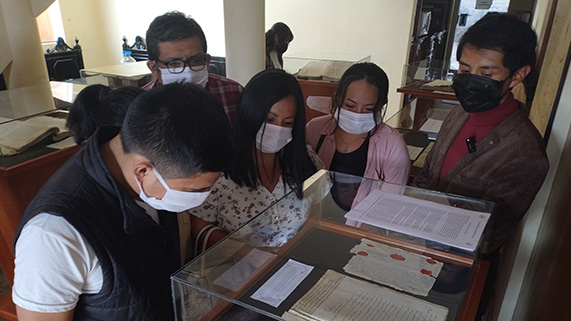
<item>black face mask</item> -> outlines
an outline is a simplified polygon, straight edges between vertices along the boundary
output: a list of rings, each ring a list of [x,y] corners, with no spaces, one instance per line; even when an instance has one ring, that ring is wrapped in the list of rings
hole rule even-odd
[[[471,74],[466,74],[458,73],[454,78],[452,86],[459,101],[466,112],[473,113],[488,111],[498,106],[502,97],[502,89],[505,81],[498,81],[487,77]]]

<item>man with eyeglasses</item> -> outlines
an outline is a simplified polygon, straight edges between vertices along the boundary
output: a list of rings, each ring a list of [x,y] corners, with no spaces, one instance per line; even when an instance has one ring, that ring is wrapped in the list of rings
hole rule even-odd
[[[211,57],[207,52],[207,44],[204,33],[199,24],[193,19],[178,11],[171,11],[155,18],[150,25],[146,34],[147,48],[149,59],[147,64],[153,75],[154,80],[143,86],[144,91],[173,82],[190,82],[208,90],[221,102],[231,123],[235,122],[237,106],[243,87],[237,82],[222,76],[209,73],[208,68]]]

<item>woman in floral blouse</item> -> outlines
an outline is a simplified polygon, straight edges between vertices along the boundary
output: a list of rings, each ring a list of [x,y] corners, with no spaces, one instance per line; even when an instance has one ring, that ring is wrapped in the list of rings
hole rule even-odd
[[[306,219],[309,206],[308,202],[302,200],[301,184],[318,170],[324,168],[324,164],[305,142],[305,109],[301,88],[295,77],[280,69],[268,69],[257,74],[247,84],[242,95],[238,110],[238,117],[234,129],[233,138],[234,144],[233,167],[221,177],[202,206],[190,210],[191,215],[193,238],[201,244],[204,227],[212,225],[222,229],[211,233],[207,245],[212,245],[227,234],[236,230],[272,204],[284,197],[279,206],[274,206],[253,224],[249,225],[255,230],[243,231],[252,243],[261,246],[280,246],[296,233]]]

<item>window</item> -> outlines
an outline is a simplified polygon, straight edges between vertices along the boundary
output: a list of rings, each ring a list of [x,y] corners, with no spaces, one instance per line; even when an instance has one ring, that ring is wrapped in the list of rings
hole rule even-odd
[[[62,37],[66,41],[65,37],[62,18],[60,9],[59,0],[55,0],[43,13],[39,15],[36,19],[41,40],[42,44],[49,43],[55,43],[58,37]]]

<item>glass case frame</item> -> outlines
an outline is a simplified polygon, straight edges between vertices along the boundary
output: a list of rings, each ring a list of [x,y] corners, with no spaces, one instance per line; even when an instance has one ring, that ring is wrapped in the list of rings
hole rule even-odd
[[[10,123],[22,121],[41,116],[48,116],[67,120],[68,110],[57,108],[50,83],[36,85],[0,91],[0,126],[10,126]],[[58,150],[46,146],[54,142],[48,137],[45,138],[20,152],[14,155],[3,153],[0,147],[0,168],[7,169],[46,155]],[[0,135],[5,135],[1,130]]]
[[[350,206],[354,206],[373,190],[380,190],[386,193],[404,195],[414,198],[489,213],[493,211],[494,203],[454,195],[372,180],[321,170],[303,184],[303,198],[298,201],[309,205],[306,221],[292,238],[279,247],[258,246],[251,235],[258,234],[256,228],[272,221],[272,213],[284,202],[291,201],[293,194],[289,194],[193,260],[172,276],[173,297],[178,320],[213,320],[274,319],[283,320],[282,315],[310,289],[328,269],[343,273],[342,267],[350,257],[349,250],[363,238],[444,262],[443,272],[436,280],[435,286],[423,300],[445,306],[449,310],[447,320],[458,320],[472,273],[480,267],[476,262],[478,250],[466,251],[436,242],[364,224],[358,227],[346,225],[344,215]],[[310,275],[276,308],[253,299],[249,296],[290,259],[314,266]],[[272,257],[244,275],[242,280],[236,288],[230,289],[215,284],[217,279],[224,273],[235,269],[247,255],[251,255],[253,250],[262,251]],[[354,185],[348,189],[344,184],[349,181]],[[338,194],[343,189],[348,190],[347,195]]]

